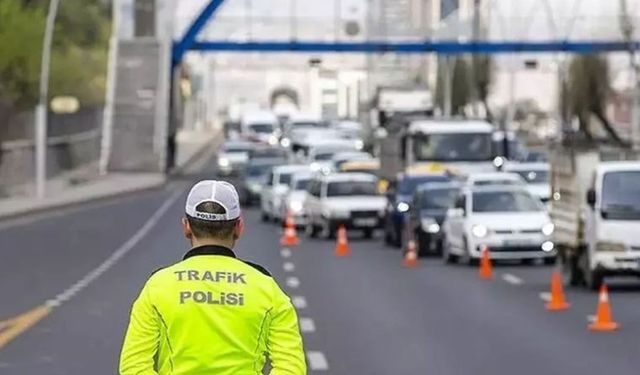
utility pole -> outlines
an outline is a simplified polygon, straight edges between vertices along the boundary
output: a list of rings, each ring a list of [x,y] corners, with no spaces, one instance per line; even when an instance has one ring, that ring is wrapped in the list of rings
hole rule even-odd
[[[634,40],[634,25],[629,12],[628,5],[626,0],[620,0],[620,26],[623,37],[628,44],[629,61],[632,78],[632,94],[631,117],[630,122],[631,130],[632,146],[635,151],[640,151],[640,64],[637,59],[637,55]]]
[[[39,98],[35,115],[35,170],[36,194],[38,198],[43,198],[46,192],[47,158],[47,127],[48,97],[50,66],[50,59],[55,21],[60,0],[51,0],[46,21],[42,53],[41,67],[39,89]]]

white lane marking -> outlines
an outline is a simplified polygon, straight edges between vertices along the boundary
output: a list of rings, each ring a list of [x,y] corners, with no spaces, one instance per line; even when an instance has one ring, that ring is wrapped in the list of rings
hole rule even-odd
[[[300,283],[299,279],[296,277],[288,277],[286,280],[286,285],[291,288],[295,288],[294,289],[299,287]]]
[[[178,189],[164,201],[164,202],[149,218],[145,223],[137,232],[118,248],[106,259],[97,267],[89,272],[82,278],[52,299],[48,300],[45,304],[49,307],[56,307],[69,300],[93,282],[112,267],[124,256],[132,250],[153,228],[160,220],[173,204],[182,194],[182,189]]]
[[[514,275],[509,273],[506,273],[502,275],[502,279],[506,282],[513,285],[521,285],[525,282],[522,279]]]
[[[316,329],[314,321],[310,318],[300,318],[299,322],[300,328],[300,330],[304,333],[316,332],[315,331]]]
[[[319,351],[307,351],[307,355],[308,363],[310,369],[316,371],[328,371],[329,367],[327,360],[323,353]]]
[[[303,309],[307,307],[307,302],[304,296],[293,296],[292,298],[292,302],[295,307],[299,309]]]
[[[548,292],[540,292],[539,294],[539,298],[546,302],[552,301],[551,300],[551,294]]]
[[[290,249],[286,248],[283,248],[281,251],[281,255],[283,258],[287,258],[291,257],[292,253]]]
[[[283,269],[287,272],[293,272],[295,269],[295,267],[294,263],[290,262],[285,262],[283,265]]]

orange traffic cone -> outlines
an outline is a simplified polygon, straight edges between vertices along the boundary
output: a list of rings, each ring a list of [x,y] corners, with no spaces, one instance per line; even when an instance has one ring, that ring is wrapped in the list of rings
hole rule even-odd
[[[350,255],[351,253],[350,247],[348,243],[347,232],[345,226],[341,225],[338,230],[337,235],[337,241],[335,249],[335,255],[338,257],[345,257]]]
[[[416,244],[414,240],[409,240],[408,242],[406,251],[405,256],[403,260],[403,266],[409,268],[416,268],[418,265],[418,257],[417,253]]]
[[[493,279],[492,263],[490,258],[489,251],[488,247],[484,246],[481,252],[481,257],[479,267],[479,277],[485,280],[489,280]]]
[[[565,295],[563,290],[563,286],[562,277],[560,272],[556,270],[552,273],[551,280],[551,297],[550,301],[546,305],[546,309],[550,311],[558,311],[567,310],[570,306],[570,304],[566,302]]]
[[[617,330],[619,328],[619,324],[613,321],[612,317],[611,308],[608,295],[608,289],[605,283],[600,287],[599,299],[596,316],[596,320],[588,326],[588,329],[592,331],[603,332],[609,332]]]
[[[296,229],[294,220],[290,213],[287,216],[285,223],[285,229],[283,235],[281,239],[281,246],[295,246],[299,244],[299,239],[296,232]]]

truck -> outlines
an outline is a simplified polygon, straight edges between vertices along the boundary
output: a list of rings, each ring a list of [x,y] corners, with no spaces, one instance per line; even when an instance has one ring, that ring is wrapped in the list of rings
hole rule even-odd
[[[376,93],[373,99],[369,116],[369,123],[375,138],[375,148],[374,153],[380,156],[381,165],[380,177],[388,181],[392,180],[397,172],[402,169],[402,143],[409,120],[413,118],[428,118],[433,116],[435,108],[432,92],[426,88],[416,87],[381,86],[376,89]]]
[[[563,142],[551,148],[551,195],[550,214],[554,227],[553,241],[558,253],[558,257],[566,282],[573,286],[585,286],[594,290],[600,287],[605,278],[623,276],[640,277],[640,163],[629,150],[619,149],[610,149],[587,142]]]

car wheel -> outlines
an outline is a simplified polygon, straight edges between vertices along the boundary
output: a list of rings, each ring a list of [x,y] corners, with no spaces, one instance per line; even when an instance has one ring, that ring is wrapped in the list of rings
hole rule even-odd
[[[447,239],[443,237],[442,252],[442,257],[445,263],[448,264],[452,264],[457,262],[458,260],[458,256],[451,253],[451,245]]]
[[[479,259],[471,257],[467,239],[463,237],[463,255],[461,262],[469,266],[477,266],[479,263]]]
[[[335,236],[335,232],[332,230],[331,225],[329,220],[323,218],[321,226],[320,236],[325,239],[333,239]]]
[[[588,254],[585,253],[581,258],[581,263],[580,268],[582,269],[583,281],[584,285],[589,289],[593,291],[599,290],[604,280],[604,277],[601,272],[591,269]]]
[[[548,258],[544,258],[544,264],[547,265],[555,265],[556,263],[556,257],[550,257]]]
[[[416,236],[418,240],[416,246],[417,244],[418,255],[420,256],[424,256],[428,255],[430,248],[430,241],[428,236],[420,231],[416,232]]]
[[[363,230],[363,235],[365,239],[371,239],[373,236],[373,229],[368,228]]]
[[[562,266],[561,268],[563,276],[564,284],[570,286],[575,287],[580,286],[584,284],[584,276],[582,271],[578,265],[578,261],[576,257],[572,255],[567,255],[568,250],[560,253],[560,262]]]
[[[306,225],[305,231],[308,237],[312,238],[316,238],[318,234],[317,228],[316,225],[309,221]]]

